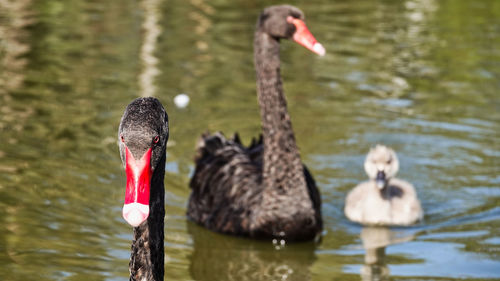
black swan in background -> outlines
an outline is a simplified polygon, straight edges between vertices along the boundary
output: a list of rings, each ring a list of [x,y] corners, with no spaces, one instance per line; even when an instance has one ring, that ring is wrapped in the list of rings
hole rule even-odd
[[[247,147],[242,145],[237,134],[233,139],[227,139],[220,133],[202,136],[197,147],[196,168],[190,183],[192,191],[189,199],[187,215],[190,219],[211,230],[223,233],[254,238],[277,238],[289,241],[301,241],[314,239],[322,229],[322,220],[320,206],[320,194],[310,173],[301,161],[295,139],[282,86],[279,52],[281,39],[291,39],[320,55],[324,55],[325,50],[314,38],[305,25],[303,13],[297,8],[287,5],[267,7],[260,15],[257,22],[254,41],[254,59],[257,77],[258,97],[261,111],[262,137]]]
[[[121,159],[125,167],[127,179],[123,212],[123,216],[128,223],[134,227],[134,236],[131,248],[131,256],[129,266],[130,280],[144,281],[163,280],[164,272],[164,180],[166,156],[166,146],[169,134],[167,113],[160,102],[156,98],[149,97],[135,99],[126,108],[120,123],[118,134]]]
[[[348,195],[345,202],[345,214],[348,219],[366,225],[411,225],[422,219],[423,212],[414,187],[410,183],[394,177],[399,170],[399,163],[396,154],[392,149],[382,145],[378,145],[374,148],[370,149],[365,161],[364,166],[366,172],[371,180],[358,184]]]

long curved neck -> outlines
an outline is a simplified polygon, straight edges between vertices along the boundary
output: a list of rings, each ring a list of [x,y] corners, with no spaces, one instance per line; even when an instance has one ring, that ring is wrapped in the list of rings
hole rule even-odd
[[[297,186],[302,187],[306,186],[303,169],[293,131],[290,117],[287,110],[287,104],[283,90],[280,72],[279,41],[261,30],[257,29],[254,41],[254,55],[257,79],[258,97],[261,113],[261,118],[264,143],[263,168],[263,182],[267,189],[276,190],[287,191]]]
[[[164,219],[165,215],[164,200],[165,193],[164,188],[164,181],[166,154],[163,152],[163,156],[153,174],[151,182],[150,197],[150,212],[147,221],[134,228],[134,237],[131,248],[131,256],[129,265],[130,277],[130,281],[164,281]]]

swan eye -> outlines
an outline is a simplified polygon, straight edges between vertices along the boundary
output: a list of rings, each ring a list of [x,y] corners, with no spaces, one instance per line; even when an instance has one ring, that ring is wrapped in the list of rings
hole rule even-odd
[[[124,139],[123,135],[120,135],[120,139],[122,143],[124,143]]]
[[[388,161],[387,159],[387,164],[391,164],[392,160],[393,159],[389,159]]]
[[[153,144],[157,144],[159,141],[159,136],[155,136],[153,139]]]

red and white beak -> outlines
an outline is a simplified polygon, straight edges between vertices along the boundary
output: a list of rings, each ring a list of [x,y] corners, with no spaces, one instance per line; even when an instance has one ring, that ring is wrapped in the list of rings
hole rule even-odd
[[[293,36],[293,40],[303,46],[315,53],[321,56],[324,56],[326,52],[324,48],[314,37],[310,32],[305,24],[302,20],[289,16],[287,17],[287,22],[292,24],[296,27],[296,31]]]
[[[136,227],[138,226],[148,218],[149,212],[150,184],[152,173],[150,163],[152,153],[152,149],[150,148],[146,151],[139,161],[135,160],[132,154],[125,145],[126,159],[126,174],[127,180],[124,204],[122,213],[124,218],[131,226]]]

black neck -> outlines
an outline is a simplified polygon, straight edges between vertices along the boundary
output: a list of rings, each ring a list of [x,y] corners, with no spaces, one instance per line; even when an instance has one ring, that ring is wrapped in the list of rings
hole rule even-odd
[[[280,45],[279,40],[258,29],[256,30],[254,42],[254,55],[257,79],[258,96],[261,112],[261,118],[264,143],[263,172],[263,180],[266,188],[275,189],[279,189],[285,191],[295,186],[306,187],[304,176],[303,169],[293,131],[290,117],[287,110],[287,105],[282,85],[280,70],[280,59],[279,54]]]
[[[150,212],[147,221],[134,228],[134,237],[131,248],[131,256],[129,265],[130,277],[130,281],[163,281],[164,271],[164,219],[165,215],[164,200],[165,193],[164,188],[164,180],[166,155],[163,151],[163,156],[156,168],[152,176],[150,192]]]

